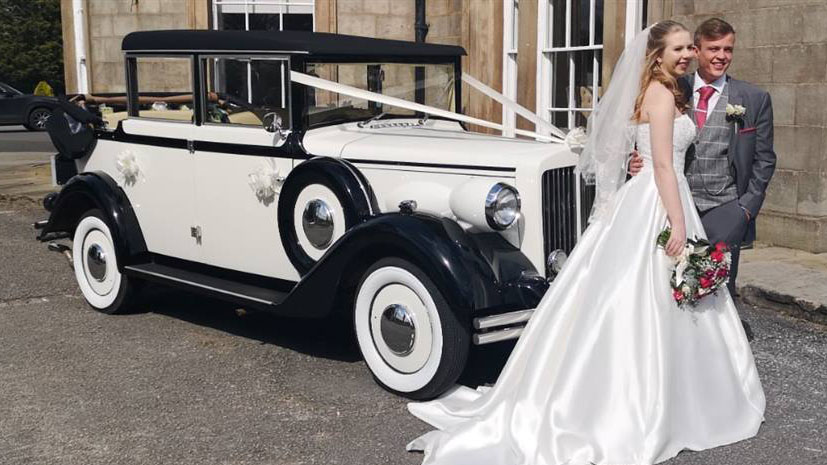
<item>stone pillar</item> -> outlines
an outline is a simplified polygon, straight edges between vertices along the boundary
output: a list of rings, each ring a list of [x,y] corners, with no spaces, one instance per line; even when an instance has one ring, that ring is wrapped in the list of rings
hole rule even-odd
[[[670,18],[681,22],[691,29],[708,17],[719,17],[732,24],[736,31],[736,48],[730,73],[733,77],[747,81],[767,90],[772,97],[775,128],[775,148],[778,158],[777,168],[769,188],[766,201],[758,218],[758,241],[819,253],[827,252],[827,26],[827,0],[811,0],[796,2],[780,2],[772,0],[724,1],[711,2],[696,0],[650,0],[650,4],[657,4],[663,14],[662,18]]]

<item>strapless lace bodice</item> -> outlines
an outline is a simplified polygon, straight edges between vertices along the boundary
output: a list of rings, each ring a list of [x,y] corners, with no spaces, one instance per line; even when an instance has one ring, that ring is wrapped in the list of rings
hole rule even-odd
[[[673,161],[676,173],[684,174],[685,152],[696,136],[696,126],[688,115],[684,114],[674,120],[673,145]],[[639,155],[644,158],[644,170],[651,170],[653,165],[652,160],[651,132],[649,123],[635,125],[635,138]]]

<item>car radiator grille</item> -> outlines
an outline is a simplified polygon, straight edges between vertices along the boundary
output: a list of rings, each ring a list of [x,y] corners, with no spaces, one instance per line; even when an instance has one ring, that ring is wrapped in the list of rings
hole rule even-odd
[[[574,247],[578,237],[578,230],[585,229],[589,213],[594,200],[594,186],[587,186],[584,182],[580,183],[580,193],[581,211],[577,213],[577,190],[576,175],[572,166],[545,171],[542,178],[543,214],[543,228],[545,257],[554,250],[562,248],[568,255]]]

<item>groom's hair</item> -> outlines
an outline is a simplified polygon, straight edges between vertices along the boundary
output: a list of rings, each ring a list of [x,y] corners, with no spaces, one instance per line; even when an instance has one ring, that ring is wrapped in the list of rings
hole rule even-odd
[[[719,18],[710,18],[699,25],[695,31],[694,36],[694,42],[696,46],[700,46],[701,39],[712,40],[717,40],[730,34],[735,34],[735,31],[731,24]]]

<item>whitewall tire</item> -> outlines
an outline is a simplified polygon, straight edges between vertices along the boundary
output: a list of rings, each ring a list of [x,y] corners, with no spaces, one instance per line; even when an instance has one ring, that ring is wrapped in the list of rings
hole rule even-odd
[[[130,303],[129,299],[133,286],[128,277],[119,272],[114,243],[110,229],[99,210],[91,210],[84,215],[77,225],[73,238],[73,265],[77,282],[82,293],[88,304],[96,310],[109,314],[124,312]]]
[[[379,384],[396,394],[415,399],[426,399],[436,397],[454,384],[464,368],[470,346],[469,327],[454,313],[432,281],[417,267],[402,259],[388,258],[379,261],[367,270],[357,291],[354,310],[354,322],[357,341],[367,366]]]

